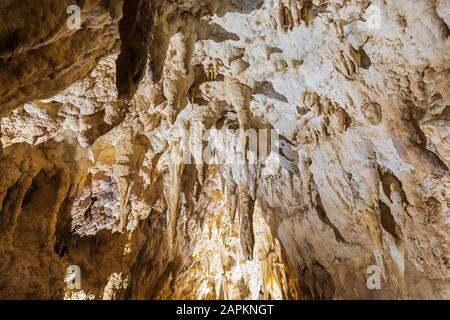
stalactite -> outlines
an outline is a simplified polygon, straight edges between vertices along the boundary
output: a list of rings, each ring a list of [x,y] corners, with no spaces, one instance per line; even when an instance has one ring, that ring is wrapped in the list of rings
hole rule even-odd
[[[121,199],[119,207],[120,213],[119,215],[120,217],[117,228],[120,232],[124,232],[127,222],[129,214],[129,205],[128,205],[133,187],[134,183],[130,181],[130,176],[121,176],[117,177],[119,193],[121,194]]]
[[[181,140],[177,140],[172,142],[171,151],[170,158],[171,156],[170,172],[171,182],[170,194],[171,198],[168,213],[168,229],[168,235],[169,245],[172,250],[174,249],[175,241],[177,234],[177,228],[178,220],[180,212],[180,205],[182,189],[184,168],[185,166],[183,156],[183,146]]]
[[[53,206],[50,211],[50,216],[46,232],[46,246],[52,248],[54,244],[54,239],[58,217],[60,210],[61,206],[66,198],[69,192],[71,185],[71,180],[72,182],[70,171],[65,168],[60,171],[59,176],[59,184]]]
[[[276,29],[282,30],[286,31],[291,30],[296,26],[301,25],[301,14],[304,0],[276,0],[274,3],[274,7],[272,11]]]
[[[221,177],[223,180],[223,193],[225,194],[225,198],[227,205],[227,210],[229,215],[230,221],[233,225],[234,222],[238,204],[237,185],[233,177],[232,169],[230,165],[223,165],[220,171]]]
[[[239,196],[239,205],[240,227],[240,240],[242,249],[244,256],[247,260],[253,260],[255,240],[253,225],[253,215],[255,207],[255,201],[248,192],[246,187],[240,186],[238,190]]]
[[[22,210],[22,203],[26,193],[30,187],[34,179],[34,175],[25,174],[18,183],[18,190],[16,198],[14,201],[14,205],[11,214],[7,227],[7,238],[12,242],[19,217]]]
[[[243,148],[243,150],[246,150],[247,143],[246,138],[247,131],[251,126],[251,113],[250,108],[251,92],[250,88],[240,83],[233,79],[226,80],[227,101],[235,108],[238,118],[240,133],[240,137]]]
[[[230,220],[232,224],[234,223],[238,204],[237,185],[234,181],[227,180],[226,187],[226,198],[229,208],[228,207],[229,212]]]

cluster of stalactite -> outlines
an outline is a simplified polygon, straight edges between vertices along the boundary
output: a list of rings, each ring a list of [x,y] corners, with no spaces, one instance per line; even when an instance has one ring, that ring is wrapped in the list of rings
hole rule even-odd
[[[8,298],[94,298],[117,299],[172,298],[285,298],[387,298],[448,297],[449,277],[448,241],[449,193],[449,33],[450,18],[448,0],[417,0],[414,5],[404,2],[329,0],[280,0],[260,1],[232,0],[44,0],[0,1],[0,259],[0,296]],[[69,264],[81,268],[81,289],[69,289],[63,279]],[[366,285],[368,267],[379,269],[384,289],[372,292]],[[67,7],[80,6],[81,29],[67,28]],[[381,23],[378,29],[367,25],[371,12],[378,12]],[[209,150],[216,162],[208,163],[197,150]],[[265,146],[268,152],[260,158],[254,156]],[[252,142],[252,131],[264,139]]]

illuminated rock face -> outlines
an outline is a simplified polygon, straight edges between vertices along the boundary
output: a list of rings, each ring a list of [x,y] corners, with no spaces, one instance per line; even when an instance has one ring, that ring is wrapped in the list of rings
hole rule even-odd
[[[0,131],[2,150],[0,173],[0,298],[145,299],[304,299],[450,298],[450,208],[450,73],[450,0],[387,1],[311,0],[211,0],[147,1],[95,0],[79,1],[81,29],[68,28],[68,7],[78,3],[70,0],[0,1]],[[267,157],[252,158],[252,131],[258,137],[260,149],[270,139]],[[214,162],[194,148],[214,154]],[[232,158],[246,153],[244,162]],[[187,161],[188,148],[194,155]]]

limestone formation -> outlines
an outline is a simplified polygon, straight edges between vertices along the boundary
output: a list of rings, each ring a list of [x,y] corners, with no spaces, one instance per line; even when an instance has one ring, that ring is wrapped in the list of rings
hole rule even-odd
[[[450,299],[450,0],[356,0],[45,0],[0,1],[0,299]],[[371,275],[379,277],[379,287],[373,289],[368,280]],[[79,8],[79,28],[67,22],[78,19]]]

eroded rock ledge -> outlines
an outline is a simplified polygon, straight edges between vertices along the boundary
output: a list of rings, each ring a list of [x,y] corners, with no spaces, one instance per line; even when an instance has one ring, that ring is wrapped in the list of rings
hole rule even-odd
[[[2,148],[0,171],[0,298],[147,299],[234,299],[449,298],[450,108],[450,0],[385,1],[313,0],[180,0],[176,1],[118,0],[24,0],[18,1],[0,0],[0,132]],[[263,161],[219,164],[183,161],[187,146],[176,132],[185,132],[198,145],[209,144],[218,159],[230,160],[229,141],[235,141],[248,154],[250,144],[244,133],[277,130],[280,138],[273,153]],[[69,264],[81,268],[81,289],[69,289],[64,281]],[[68,6],[77,4],[81,10],[81,29],[67,28]],[[381,272],[381,290],[370,290],[366,284],[369,266]],[[202,130],[229,129],[230,135],[202,139]]]

